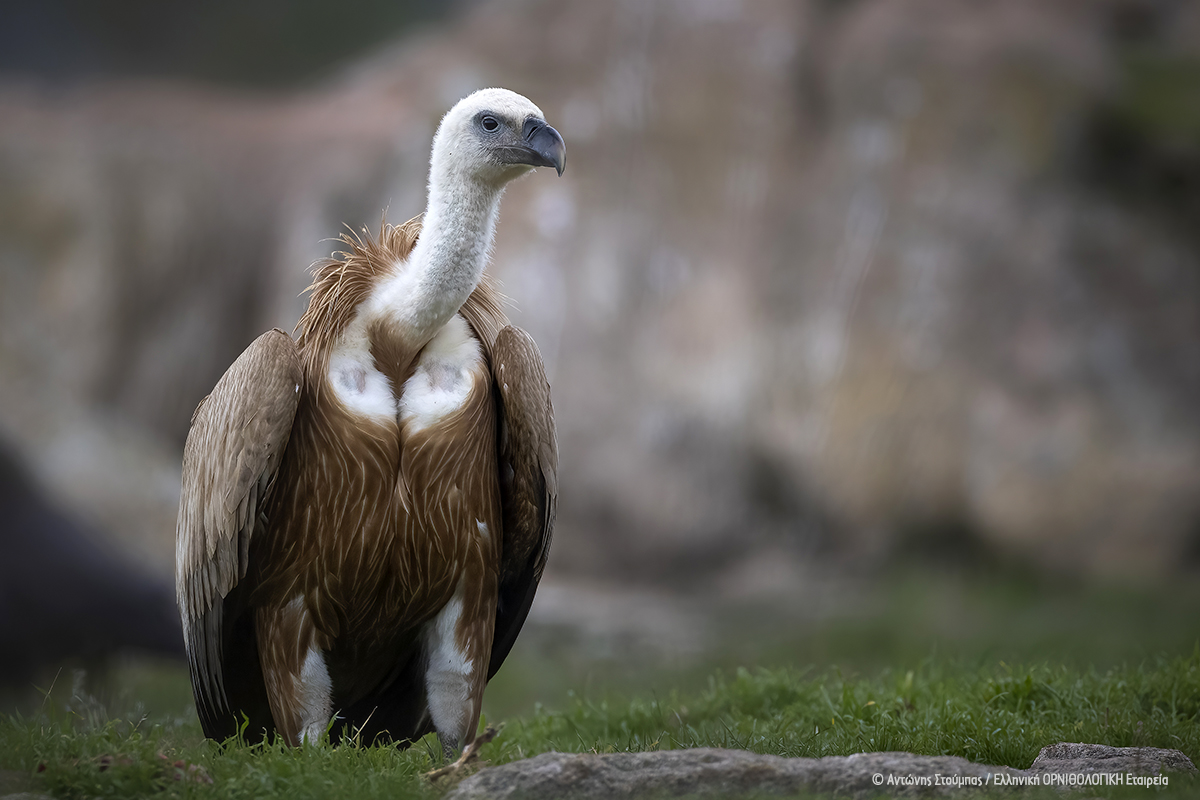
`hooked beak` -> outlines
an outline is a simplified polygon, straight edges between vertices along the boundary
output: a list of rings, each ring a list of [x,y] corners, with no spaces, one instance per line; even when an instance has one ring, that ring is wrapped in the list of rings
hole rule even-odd
[[[560,177],[564,172],[566,161],[566,151],[565,144],[560,134],[552,127],[544,123],[531,119],[526,122],[523,131],[523,141],[518,145],[509,149],[509,153],[513,158],[512,163],[524,164],[536,167],[554,167]]]

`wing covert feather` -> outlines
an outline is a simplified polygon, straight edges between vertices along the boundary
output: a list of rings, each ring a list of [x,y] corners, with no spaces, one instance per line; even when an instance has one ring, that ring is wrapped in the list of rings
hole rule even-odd
[[[228,369],[211,393],[197,407],[185,446],[177,534],[176,569],[177,595],[199,711],[206,728],[229,706],[225,695],[222,651],[227,623],[223,601],[247,573],[250,539],[261,525],[260,511],[286,449],[297,408],[303,374],[297,346],[288,334],[275,328],[256,339]]]
[[[491,351],[493,374],[499,396],[499,457],[504,529],[498,611],[489,668],[490,679],[508,654],[528,614],[549,553],[556,511],[557,491],[557,442],[550,391],[538,345],[526,332],[510,324],[499,331]]]

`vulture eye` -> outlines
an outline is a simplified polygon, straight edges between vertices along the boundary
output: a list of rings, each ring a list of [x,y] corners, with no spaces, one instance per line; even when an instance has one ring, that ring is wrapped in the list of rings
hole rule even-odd
[[[481,118],[481,125],[484,130],[488,132],[493,132],[497,130],[499,126],[499,123],[495,117],[489,115]]]

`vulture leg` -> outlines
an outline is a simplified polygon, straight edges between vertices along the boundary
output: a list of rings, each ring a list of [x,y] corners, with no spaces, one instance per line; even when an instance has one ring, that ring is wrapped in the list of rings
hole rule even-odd
[[[289,744],[298,745],[305,741],[316,743],[325,732],[333,715],[332,700],[332,686],[323,650],[319,646],[312,622],[301,596],[281,607],[257,609],[258,641],[267,643],[260,653],[263,674],[272,713],[278,730]],[[274,631],[270,638],[264,635],[264,631]]]
[[[446,761],[474,741],[481,711],[483,694],[487,681],[488,655],[491,647],[496,600],[496,574],[478,563],[466,572],[454,597],[427,626],[425,632],[425,650],[427,654],[425,682],[431,720],[441,742]]]

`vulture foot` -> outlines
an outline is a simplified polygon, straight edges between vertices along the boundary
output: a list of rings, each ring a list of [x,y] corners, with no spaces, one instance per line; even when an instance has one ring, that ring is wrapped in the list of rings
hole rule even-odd
[[[458,759],[449,765],[427,772],[424,776],[432,782],[434,782],[448,775],[452,775],[457,773],[474,762],[478,760],[478,754],[482,746],[492,741],[499,732],[499,729],[489,726],[468,745],[464,749]]]

